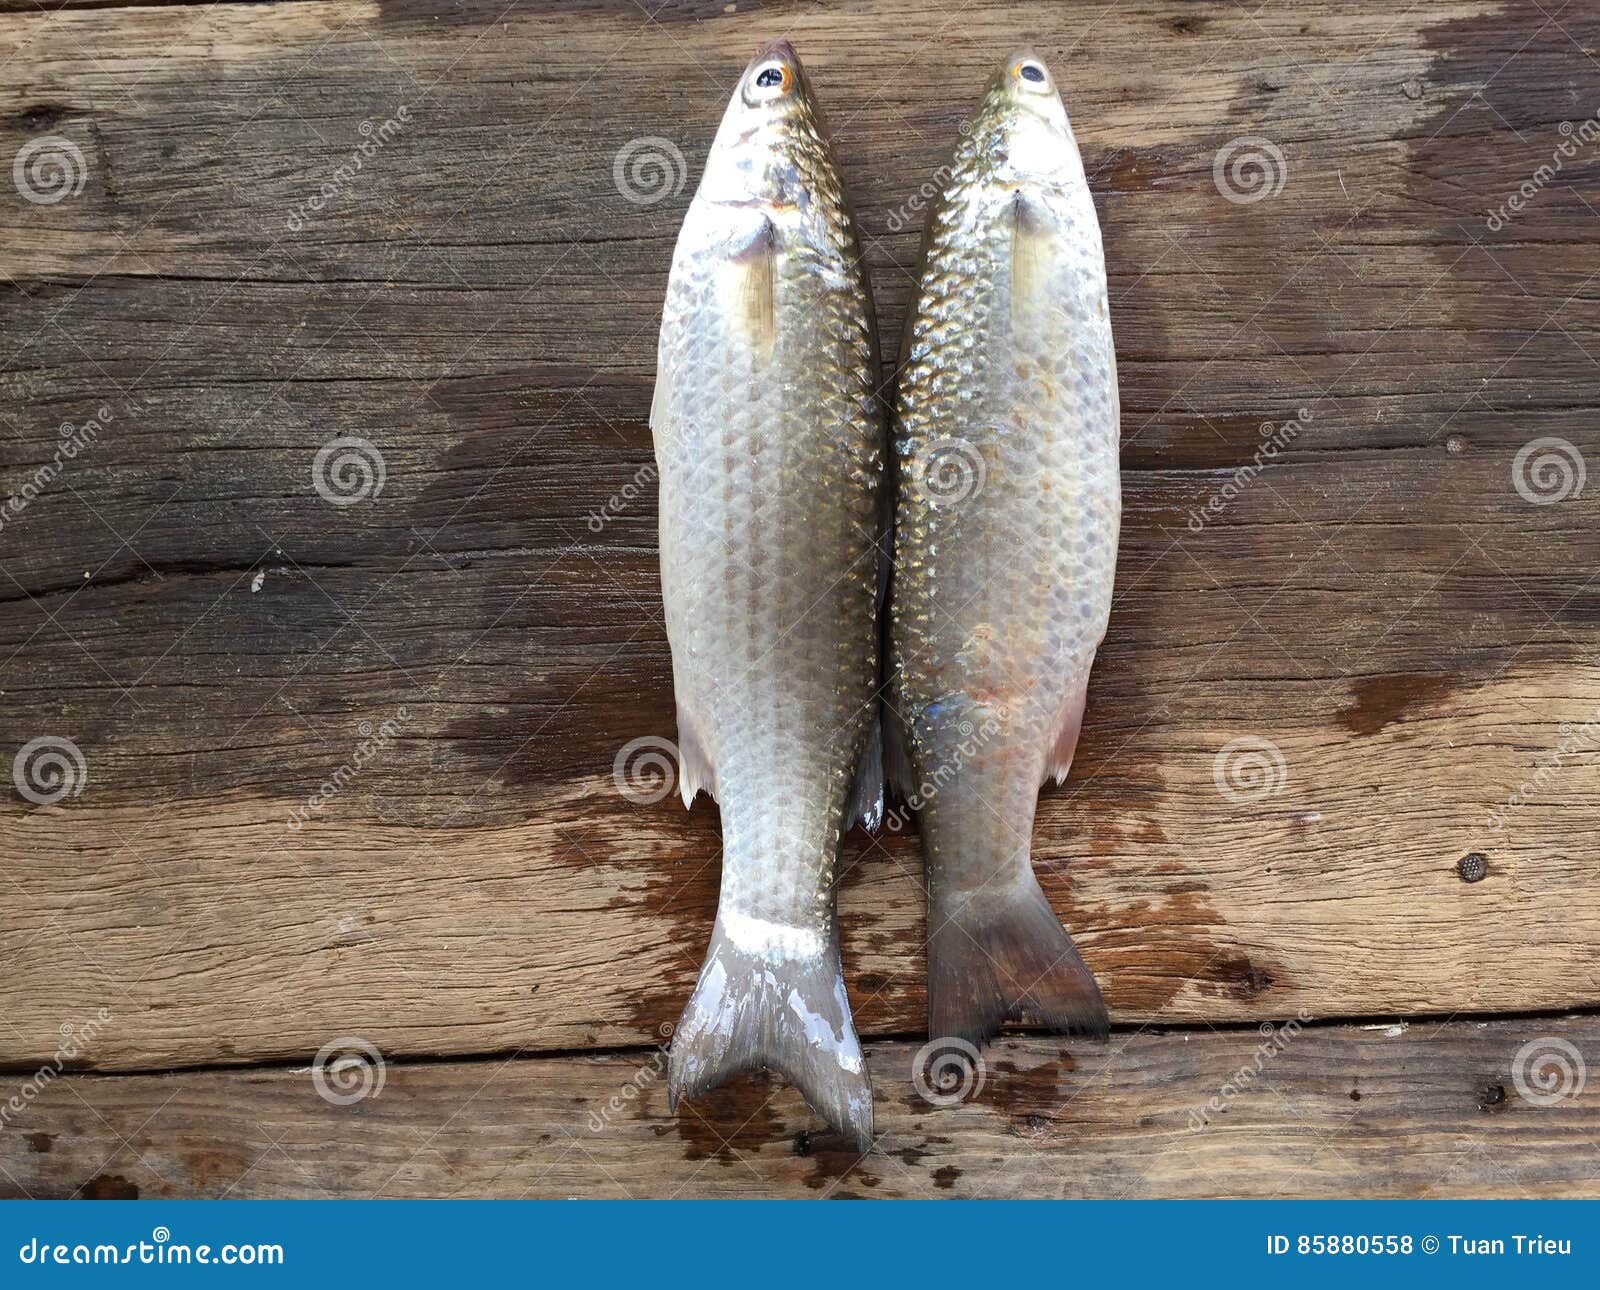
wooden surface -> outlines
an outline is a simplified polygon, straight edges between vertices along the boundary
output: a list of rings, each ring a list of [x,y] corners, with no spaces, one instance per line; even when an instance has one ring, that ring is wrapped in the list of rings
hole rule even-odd
[[[346,1107],[324,1101],[307,1069],[62,1078],[29,1107],[24,1131],[0,1131],[0,1195],[69,1196],[833,1196],[837,1197],[1556,1196],[1592,1191],[1600,1160],[1600,1105],[1591,1094],[1536,1107],[1516,1092],[1516,1056],[1530,1035],[1595,1051],[1600,1023],[1590,1018],[1303,1029],[1257,1065],[1263,1036],[1250,1031],[1116,1035],[1109,1046],[1071,1049],[1047,1039],[1004,1039],[989,1052],[970,1099],[936,1107],[920,1097],[913,1080],[915,1044],[869,1045],[880,1141],[869,1157],[821,1127],[793,1090],[767,1077],[735,1081],[673,1118],[668,1115],[656,1053],[432,1063],[388,1068],[379,1091]]]
[[[758,38],[788,34],[817,82],[857,209],[885,338],[899,334],[923,214],[907,201],[934,178],[995,59],[1030,40],[1061,80],[1101,208],[1123,395],[1125,521],[1116,603],[1071,781],[1042,801],[1034,850],[1045,888],[1104,985],[1121,1044],[1147,1025],[1203,1023],[1248,1046],[1264,1018],[1458,1017],[1413,1057],[1443,1088],[1469,1088],[1489,1056],[1468,1017],[1600,1007],[1600,736],[1598,487],[1534,506],[1513,485],[1518,450],[1549,435],[1596,462],[1599,146],[1585,145],[1498,230],[1485,222],[1592,111],[1600,19],[1578,3],[1328,4],[1311,11],[1226,4],[750,6],[390,2],[40,6],[6,0],[0,21],[0,162],[46,136],[80,150],[82,191],[53,205],[0,196],[0,494],[16,495],[73,425],[107,408],[106,430],[0,530],[0,755],[47,734],[72,740],[88,765],[82,793],[41,806],[8,789],[0,809],[0,1065],[25,1077],[102,1007],[111,1017],[72,1064],[110,1072],[305,1062],[335,1036],[360,1035],[393,1062],[383,1098],[317,1115],[353,1143],[411,1132],[401,1111],[482,1075],[499,1105],[520,1088],[608,1097],[614,1071],[581,1052],[653,1045],[688,993],[715,907],[717,812],[624,800],[612,761],[633,739],[674,736],[656,570],[653,486],[591,525],[647,465],[654,334],[674,235],[730,86]],[[922,1025],[922,901],[914,836],[854,836],[841,901],[850,991],[864,1033],[903,1038]],[[130,1116],[175,1089],[205,1150],[248,1161],[255,1130],[223,1102],[303,1093],[287,1074],[222,1072],[63,1080]],[[1150,1081],[1073,1138],[1074,1188],[1131,1186],[1158,1147],[1130,1127],[1168,1104]],[[1296,1121],[1251,1120],[1205,1168],[1163,1167],[1148,1194],[1244,1189],[1250,1161],[1316,1138]],[[790,1167],[701,1170],[657,1103],[629,1131],[685,1190],[791,1187]],[[319,447],[353,434],[381,451],[382,492],[334,507],[312,485]],[[1250,204],[1226,200],[1212,164],[1239,138],[1264,137],[1283,155],[1282,191]],[[683,188],[645,206],[619,191],[617,157],[644,135],[681,149]],[[21,1153],[6,1124],[0,1158],[27,1190],[72,1191],[99,1130],[72,1129],[85,1154]],[[1282,752],[1276,792],[1252,801],[1218,791],[1218,754],[1243,738]],[[984,1103],[917,1119],[956,1158],[1014,1145]],[[1415,1154],[1370,1185],[1396,1194],[1432,1186],[1425,1162],[1460,1130],[1417,1109]],[[1287,418],[1303,425],[1281,455],[1196,533],[1190,522]],[[1529,1192],[1594,1190],[1556,1152],[1527,1150],[1512,1178]],[[491,1187],[466,1138],[448,1169],[400,1174],[388,1191]],[[1141,1037],[1128,1049],[1183,1080],[1202,1032]],[[404,119],[318,211],[294,215],[405,107]],[[1365,1032],[1317,1027],[1323,1063],[1365,1060]],[[1560,1122],[1519,1104],[1493,1132],[1561,1137]],[[370,1194],[386,1182],[326,1165],[315,1186]],[[290,814],[337,773],[344,788],[297,830]],[[397,734],[351,776],[357,746],[387,720]],[[506,1191],[542,1189],[505,1142]],[[594,1173],[556,1171],[555,1192],[612,1189]],[[1476,1166],[1460,1175],[1463,1194],[1516,1189]],[[270,1172],[249,1190],[293,1191],[293,1172]],[[65,1112],[53,1093],[19,1127]],[[213,1189],[185,1165],[172,1191]],[[1505,1021],[1504,1042],[1554,1023]],[[806,1120],[781,1094],[783,1134]]]

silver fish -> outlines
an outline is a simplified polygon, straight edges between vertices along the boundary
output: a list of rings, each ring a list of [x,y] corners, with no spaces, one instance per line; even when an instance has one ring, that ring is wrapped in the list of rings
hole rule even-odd
[[[1098,988],[1038,885],[1030,861],[1030,837],[1040,785],[1066,776],[1077,743],[1090,668],[1108,623],[1119,529],[1119,404],[1100,231],[1078,149],[1054,82],[1041,60],[1024,49],[1002,63],[965,130],[926,238],[924,266],[904,343],[891,426],[897,485],[889,635],[889,770],[919,811],[930,891],[930,1033],[981,1043],[1010,1018],[1103,1035],[1108,1019]]]
[[[876,382],[878,348],[854,227],[801,64],[781,40],[757,51],[729,103],[677,242],[662,321],[651,423],[659,472],[661,577],[677,704],[681,785],[686,805],[702,787],[720,802],[724,834],[720,899],[709,951],[674,1036],[668,1065],[672,1106],[747,1068],[775,1067],[799,1087],[815,1110],[866,1149],[873,1133],[870,1087],[843,980],[833,897],[839,845],[852,817],[877,822],[883,802],[876,700],[885,440]]]

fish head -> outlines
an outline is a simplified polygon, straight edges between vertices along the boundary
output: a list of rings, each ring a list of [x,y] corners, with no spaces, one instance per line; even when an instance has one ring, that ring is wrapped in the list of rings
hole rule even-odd
[[[1045,63],[1031,49],[1021,48],[1001,63],[991,78],[984,97],[967,131],[992,156],[997,178],[1015,184],[1069,185],[1076,179],[1081,182],[1082,166],[1076,142],[1055,81]]]
[[[816,159],[826,154],[822,129],[800,59],[788,41],[778,40],[760,46],[744,71],[732,95],[706,161],[699,192],[702,199],[729,204],[790,208],[803,203]]]

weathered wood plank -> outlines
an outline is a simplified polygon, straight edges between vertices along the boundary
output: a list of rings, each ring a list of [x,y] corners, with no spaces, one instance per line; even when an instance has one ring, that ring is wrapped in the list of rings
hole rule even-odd
[[[374,765],[296,832],[286,822],[303,801],[255,793],[83,808],[122,764],[96,755],[83,799],[7,817],[8,912],[0,937],[8,993],[3,1047],[8,1060],[40,1061],[54,1049],[61,1024],[108,1007],[114,1016],[89,1059],[106,1068],[291,1057],[352,1029],[401,1054],[635,1044],[674,1018],[691,984],[715,904],[718,844],[714,808],[626,802],[607,773],[529,788],[513,762],[482,791],[527,800],[527,819],[456,827],[452,794],[433,799],[421,759],[408,772],[418,783],[353,805]],[[1212,677],[1210,691],[1257,714],[1248,720],[1208,713],[1198,689],[1143,691],[1130,714],[1108,693],[1082,781],[1046,798],[1035,838],[1040,873],[1120,1019],[1241,1020],[1303,1008],[1315,1015],[1578,1006],[1593,1001],[1600,929],[1590,862],[1597,841],[1591,753],[1571,760],[1497,832],[1484,818],[1549,761],[1560,713],[1600,708],[1600,681],[1553,691],[1546,673],[1513,669],[1496,681],[1416,696],[1399,682],[1377,684],[1340,719],[1383,728],[1337,739],[1304,712],[1327,687]],[[853,999],[867,1033],[907,1033],[922,1024],[922,906],[913,837],[854,840],[840,901]],[[1255,804],[1224,799],[1214,779],[1218,749],[1242,732],[1268,731],[1286,760],[1283,790]],[[1487,878],[1464,883],[1456,863],[1475,851],[1488,855]],[[329,764],[352,765],[356,735],[325,741]],[[204,756],[236,759],[257,755],[244,741]],[[305,727],[292,714],[273,719],[286,733]]]
[[[327,1089],[348,1104],[325,1101],[310,1069],[133,1076],[61,1076],[0,1131],[0,1196],[138,1195],[143,1196],[973,1196],[1597,1196],[1599,1105],[1572,1063],[1600,1049],[1600,1024],[1583,1018],[1382,1027],[1117,1035],[1105,1047],[1007,1039],[989,1052],[978,1080],[968,1065],[945,1107],[929,1103],[914,1084],[915,1046],[891,1042],[870,1048],[880,1141],[865,1159],[824,1128],[780,1080],[743,1079],[669,1116],[656,1054],[386,1066],[381,1074],[349,1068]]]
[[[575,5],[560,12],[333,1],[323,4],[77,10],[0,18],[0,159],[45,136],[69,139],[83,155],[83,191],[58,203],[0,202],[0,483],[17,497],[73,425],[109,410],[99,437],[0,530],[0,755],[47,734],[72,739],[89,766],[83,794],[46,807],[9,792],[0,804],[0,1059],[43,1061],[66,1021],[112,1011],[88,1061],[118,1068],[298,1057],[351,1030],[402,1056],[639,1043],[676,1015],[700,954],[716,891],[716,812],[626,803],[611,784],[612,758],[632,739],[673,735],[646,430],[656,316],[676,226],[732,77],[774,18],[700,6]],[[825,95],[863,225],[886,335],[898,328],[922,216],[909,200],[933,179],[997,51],[1030,39],[1061,75],[1102,204],[1124,392],[1127,504],[1119,596],[1073,781],[1043,804],[1035,844],[1046,884],[1123,1022],[1566,1008],[1600,999],[1600,910],[1590,877],[1600,823],[1595,488],[1540,507],[1512,486],[1517,451],[1546,435],[1598,459],[1593,213],[1600,177],[1586,152],[1498,231],[1484,220],[1559,145],[1600,19],[1523,4],[1327,5],[1310,15],[1204,4],[927,6],[874,3],[779,14]],[[868,1033],[905,1034],[920,1024],[921,912],[913,844],[862,840],[842,897],[852,994]],[[341,434],[370,440],[384,459],[382,492],[337,508],[311,486],[318,448]],[[1212,174],[1217,153],[1238,136],[1265,136],[1286,158],[1282,192],[1253,204],[1226,201]],[[683,191],[646,206],[618,191],[613,163],[641,135],[663,135],[685,155]],[[1283,753],[1286,779],[1259,802],[1222,796],[1213,777],[1219,751],[1239,738],[1264,739]],[[1190,522],[1289,417],[1301,422],[1275,462],[1194,532]],[[319,210],[293,217],[404,104],[409,116]],[[342,790],[294,831],[289,815],[334,779]],[[1455,864],[1480,851],[1489,877],[1464,884]],[[363,730],[395,731],[368,759]]]

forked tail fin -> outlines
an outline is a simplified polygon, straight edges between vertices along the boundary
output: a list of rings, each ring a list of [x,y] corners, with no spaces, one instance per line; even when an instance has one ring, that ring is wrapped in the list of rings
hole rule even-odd
[[[872,1106],[870,1085],[844,986],[838,942],[801,928],[782,928],[754,919],[737,918],[738,937],[730,936],[720,915],[698,982],[677,1026],[669,1056],[669,1105],[675,1112],[679,1098],[692,1098],[742,1070],[775,1068],[797,1086],[810,1106],[837,1131],[853,1138],[864,1153],[872,1143]]]
[[[1048,902],[1030,869],[1012,883],[971,893],[941,892],[936,884],[930,908],[929,973],[929,1024],[932,1037],[959,1038],[978,1045],[993,1037],[1006,1020],[1024,1020],[1056,1030],[1105,1037],[1109,1029],[1108,1016],[1098,986]]]

